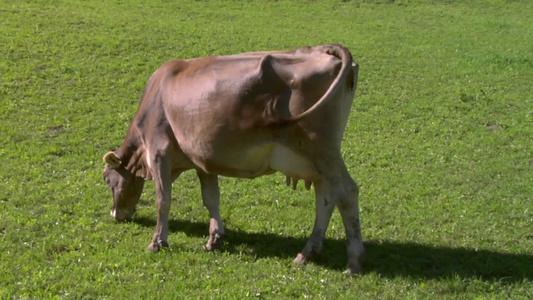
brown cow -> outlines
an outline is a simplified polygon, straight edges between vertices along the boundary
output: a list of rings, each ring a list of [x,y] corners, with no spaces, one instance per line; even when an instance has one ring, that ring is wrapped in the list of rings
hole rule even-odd
[[[195,168],[201,183],[202,199],[210,215],[209,239],[204,248],[210,250],[221,244],[224,230],[219,211],[219,196],[218,175],[245,178],[253,178],[279,171],[286,175],[288,186],[292,182],[294,187],[301,178],[308,190],[314,184],[316,199],[316,219],[310,239],[294,261],[299,264],[305,263],[320,253],[325,235],[334,207],[338,207],[344,223],[347,238],[348,272],[359,273],[364,255],[358,208],[358,187],[349,174],[341,156],[341,142],[356,90],[358,67],[348,50],[339,45],[324,45],[313,47],[303,47],[290,51],[257,52],[226,56],[214,56],[183,60],[172,60],[162,65],[149,79],[137,111],[131,123],[125,140],[119,150],[107,153],[104,157],[106,164],[102,175],[112,190],[114,202],[111,214],[117,221],[132,217],[146,180],[153,179],[155,183],[157,202],[157,225],[149,250],[156,251],[167,246],[168,226],[172,182],[184,171]]]

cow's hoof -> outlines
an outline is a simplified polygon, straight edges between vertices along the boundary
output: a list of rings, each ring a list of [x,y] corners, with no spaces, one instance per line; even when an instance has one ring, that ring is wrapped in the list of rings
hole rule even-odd
[[[361,271],[361,265],[359,264],[355,265],[349,265],[348,268],[342,273],[349,275],[358,275]]]
[[[222,245],[218,244],[218,245],[213,243],[209,243],[209,242],[203,246],[203,249],[207,251],[212,251],[220,247]]]
[[[353,275],[359,274],[361,272],[362,266],[364,262],[366,259],[366,254],[363,252],[358,258],[348,262],[348,267],[346,271],[344,271],[344,274],[348,274]]]
[[[153,242],[148,246],[147,250],[152,252],[156,253],[163,249],[164,248],[168,248],[169,246],[167,242],[165,241],[156,241],[158,242]]]
[[[224,243],[223,239],[224,237],[224,235],[217,234],[213,240],[210,239],[207,243],[207,244],[203,246],[203,249],[207,251],[212,251],[221,247]]]
[[[305,257],[302,253],[298,253],[297,257],[292,261],[296,264],[302,265],[305,264],[310,261],[310,259],[309,257]]]

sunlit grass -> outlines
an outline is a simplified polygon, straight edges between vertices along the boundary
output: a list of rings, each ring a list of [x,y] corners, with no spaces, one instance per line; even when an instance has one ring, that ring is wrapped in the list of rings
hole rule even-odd
[[[0,298],[239,298],[248,297],[393,299],[400,298],[528,299],[533,297],[533,239],[532,235],[533,155],[533,62],[531,5],[529,1],[165,1],[2,1],[0,8],[0,267]],[[185,173],[174,185],[168,251],[155,255],[145,252],[155,225],[154,188],[149,182],[133,222],[116,223],[108,216],[112,197],[101,177],[103,153],[120,145],[149,75],[167,59],[285,48],[337,42],[348,47],[361,67],[359,87],[343,145],[343,153],[350,172],[361,187],[361,216],[368,257],[362,276],[350,277],[341,274],[346,262],[344,231],[339,213],[334,213],[321,259],[301,268],[291,261],[306,242],[314,219],[313,192],[287,189],[280,174],[253,180],[221,178],[222,214],[229,235],[223,250],[208,254],[200,248],[207,238],[207,214],[200,199],[199,184],[193,172]]]

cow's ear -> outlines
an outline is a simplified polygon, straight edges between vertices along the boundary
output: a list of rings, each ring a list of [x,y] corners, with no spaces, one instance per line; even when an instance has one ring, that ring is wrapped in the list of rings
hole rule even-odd
[[[121,161],[118,157],[115,152],[111,151],[104,155],[103,160],[114,169],[119,167],[120,166],[122,162]]]

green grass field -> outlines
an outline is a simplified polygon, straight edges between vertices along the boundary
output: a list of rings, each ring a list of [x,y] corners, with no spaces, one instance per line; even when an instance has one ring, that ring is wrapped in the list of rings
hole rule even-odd
[[[260,298],[360,299],[533,299],[533,1],[151,1],[122,0],[110,1],[38,1],[0,0],[0,299],[176,299],[209,298],[225,299]],[[224,248],[211,254],[201,250],[208,233],[208,215],[201,202],[199,184],[194,172],[186,173],[174,183],[168,251],[156,254],[146,252],[156,223],[154,183],[148,182],[133,222],[115,223],[109,215],[112,196],[102,178],[102,155],[121,144],[148,77],[166,60],[261,50],[278,50],[327,43],[340,43],[349,48],[360,67],[359,86],[343,144],[343,153],[350,172],[361,188],[360,204],[363,232],[368,258],[361,276],[342,275],[346,260],[343,225],[338,211],[333,214],[321,259],[305,266],[292,265],[292,259],[304,246],[314,221],[314,194],[300,186],[295,192],[285,186],[282,174],[252,180],[221,178],[221,210],[228,234]]]

